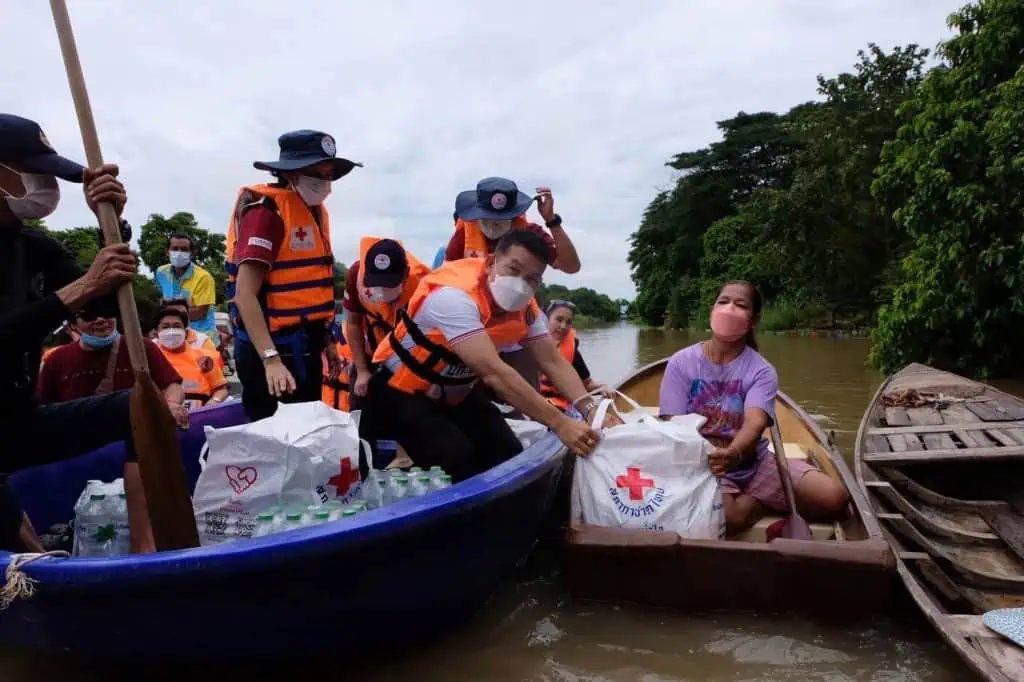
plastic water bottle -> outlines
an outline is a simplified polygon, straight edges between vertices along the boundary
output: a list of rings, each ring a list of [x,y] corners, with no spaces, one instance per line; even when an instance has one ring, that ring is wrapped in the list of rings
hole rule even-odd
[[[429,472],[428,472],[431,478],[431,482],[434,483],[439,477],[445,473],[442,467],[438,465],[430,466]]]
[[[253,534],[253,538],[262,537],[272,534],[278,530],[277,526],[275,513],[269,511],[260,513],[257,515],[257,526]]]
[[[411,497],[419,497],[428,494],[432,489],[431,478],[428,474],[420,473],[419,475],[415,476],[409,487]]]
[[[126,555],[131,553],[131,546],[129,520],[127,506],[126,493],[120,492],[113,500],[113,509],[112,520],[114,524],[117,535],[115,545],[115,553],[119,555]]]
[[[417,475],[423,473],[422,467],[417,466],[413,466],[409,468],[408,472],[410,476]]]
[[[359,513],[353,508],[346,508],[342,513],[342,520],[349,520],[353,517]]]
[[[313,518],[312,525],[317,525],[321,524],[326,523],[331,520],[329,515],[331,514],[330,510],[324,509],[316,511]]]
[[[366,501],[358,501],[352,504],[352,508],[358,513],[363,513],[369,510],[369,508]]]
[[[434,490],[442,490],[452,485],[452,477],[447,474],[442,474],[436,478],[433,482]]]
[[[282,529],[286,531],[302,527],[304,525],[302,512],[296,511],[290,511],[285,514],[285,520]]]
[[[395,502],[401,501],[412,496],[410,488],[410,482],[408,478],[404,476],[395,480],[394,483],[393,493]]]
[[[112,515],[112,510],[105,494],[101,493],[92,493],[82,512],[76,520],[76,536],[79,536],[79,555],[86,557],[97,557],[110,556],[115,553],[117,532]]]

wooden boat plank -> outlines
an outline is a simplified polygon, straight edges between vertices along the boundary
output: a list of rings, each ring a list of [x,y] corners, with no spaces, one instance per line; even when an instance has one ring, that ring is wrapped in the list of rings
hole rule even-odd
[[[880,452],[887,452],[891,450],[888,440],[881,436],[869,435],[865,438],[869,451]]]
[[[959,429],[953,432],[967,448],[975,448],[988,447],[989,439],[985,436],[983,432],[977,431],[968,431],[963,429]]]
[[[1007,460],[1024,458],[1024,446],[1007,447],[970,448],[941,450],[932,450],[893,452],[882,452],[866,453],[862,455],[862,460],[867,463],[892,465],[918,463],[946,461],[965,461]]]
[[[1008,435],[1015,439],[1019,444],[1024,444],[1024,428],[1003,428],[1004,432]],[[1007,426],[1011,425],[1008,422]]]
[[[920,435],[927,450],[957,449],[957,444],[948,433],[928,433]]]
[[[1013,510],[1009,509],[992,508],[979,511],[980,515],[1018,557],[1024,560],[1024,518]]]
[[[879,467],[878,471],[883,477],[897,487],[918,499],[932,506],[944,509],[960,510],[975,513],[977,509],[990,506],[1003,507],[1007,506],[1007,502],[998,500],[965,500],[951,497],[937,493],[922,485],[900,470],[890,467]]]
[[[906,411],[911,424],[918,426],[940,425],[944,423],[942,417],[936,407],[932,406],[923,406],[921,407],[915,407],[907,408]]]
[[[894,509],[925,529],[929,533],[943,537],[960,544],[1000,545],[1001,541],[991,528],[972,511],[934,507],[921,500],[911,500],[904,496],[891,483],[878,481],[871,482],[865,481],[865,487],[884,498]]]
[[[887,407],[885,410],[885,421],[890,426],[907,426],[912,425],[906,408],[898,407]]]
[[[1024,680],[1024,649],[985,626],[981,616],[952,614],[947,617],[952,624],[973,644],[977,647],[1011,680]]]
[[[1024,419],[1024,405],[1017,401],[1003,398],[998,398],[992,401],[997,409],[1003,412],[1013,419],[1018,420]]]
[[[1019,444],[1017,440],[1002,430],[1000,429],[986,429],[985,433],[1003,446],[1015,446]]]
[[[953,403],[940,409],[940,414],[943,418],[944,422],[948,424],[960,424],[964,425],[982,421],[976,414],[967,408],[965,403]]]
[[[866,430],[867,435],[876,436],[911,433],[919,434],[930,433],[953,433],[963,430],[975,433],[981,430],[992,428],[992,424],[978,421],[967,423],[949,423],[925,425],[917,425],[893,427],[873,427]],[[1004,431],[1011,429],[1024,429],[1024,421],[1001,422],[999,428]]]
[[[998,404],[993,401],[986,401],[984,402],[973,402],[965,403],[965,406],[979,418],[985,421],[990,422],[1008,421],[1012,419],[1006,412],[999,409]]]

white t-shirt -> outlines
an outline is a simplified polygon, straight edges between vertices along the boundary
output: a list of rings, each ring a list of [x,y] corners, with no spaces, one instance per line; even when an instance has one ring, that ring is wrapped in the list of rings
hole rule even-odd
[[[452,287],[441,287],[430,294],[413,317],[413,321],[425,335],[433,331],[440,331],[449,344],[454,344],[478,334],[486,334],[479,307],[472,297],[463,290]],[[538,315],[528,329],[526,334],[519,343],[527,345],[549,336],[547,321],[543,315]],[[392,371],[396,371],[400,361],[397,355],[392,354],[384,364]],[[446,387],[446,393],[451,396],[455,394],[467,393],[471,386],[465,387]],[[411,349],[414,344],[408,333],[402,340],[403,346]]]

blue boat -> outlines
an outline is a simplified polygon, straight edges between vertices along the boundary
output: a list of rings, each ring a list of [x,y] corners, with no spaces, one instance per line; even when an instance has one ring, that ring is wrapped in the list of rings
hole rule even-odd
[[[251,540],[195,549],[111,558],[42,559],[23,566],[24,573],[36,581],[35,595],[14,601],[0,616],[0,641],[42,650],[64,650],[92,658],[136,656],[219,657],[232,650],[265,657],[331,651],[357,652],[381,646],[399,647],[432,639],[465,624],[486,602],[504,576],[528,554],[555,494],[565,449],[550,432],[518,456],[482,474],[425,497],[410,499],[348,519]],[[112,480],[120,475],[124,448],[113,445],[77,458],[18,472],[10,480],[38,529],[71,519],[75,500],[89,479]],[[205,441],[203,426],[225,427],[245,421],[240,404],[198,411],[181,441],[191,486],[198,478],[198,454]],[[12,554],[0,551],[0,567],[8,566]]]

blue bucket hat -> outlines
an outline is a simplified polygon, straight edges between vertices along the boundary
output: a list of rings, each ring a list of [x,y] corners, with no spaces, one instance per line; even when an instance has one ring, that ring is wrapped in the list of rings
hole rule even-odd
[[[513,219],[526,212],[533,200],[531,196],[520,191],[515,182],[505,178],[489,177],[478,182],[475,190],[468,190],[458,194],[455,204],[455,212],[461,220],[471,221],[483,219]]]
[[[12,163],[17,165],[19,169],[27,173],[54,176],[70,182],[83,183],[83,166],[57,154],[40,127],[36,122],[11,114],[0,114],[0,163]]]
[[[363,167],[362,163],[356,162],[336,156],[336,147],[334,138],[324,132],[311,130],[298,130],[282,134],[278,139],[280,152],[278,161],[257,161],[253,164],[256,169],[268,171],[289,171],[300,170],[330,160],[333,164],[332,180],[337,180],[346,175],[356,166]]]

